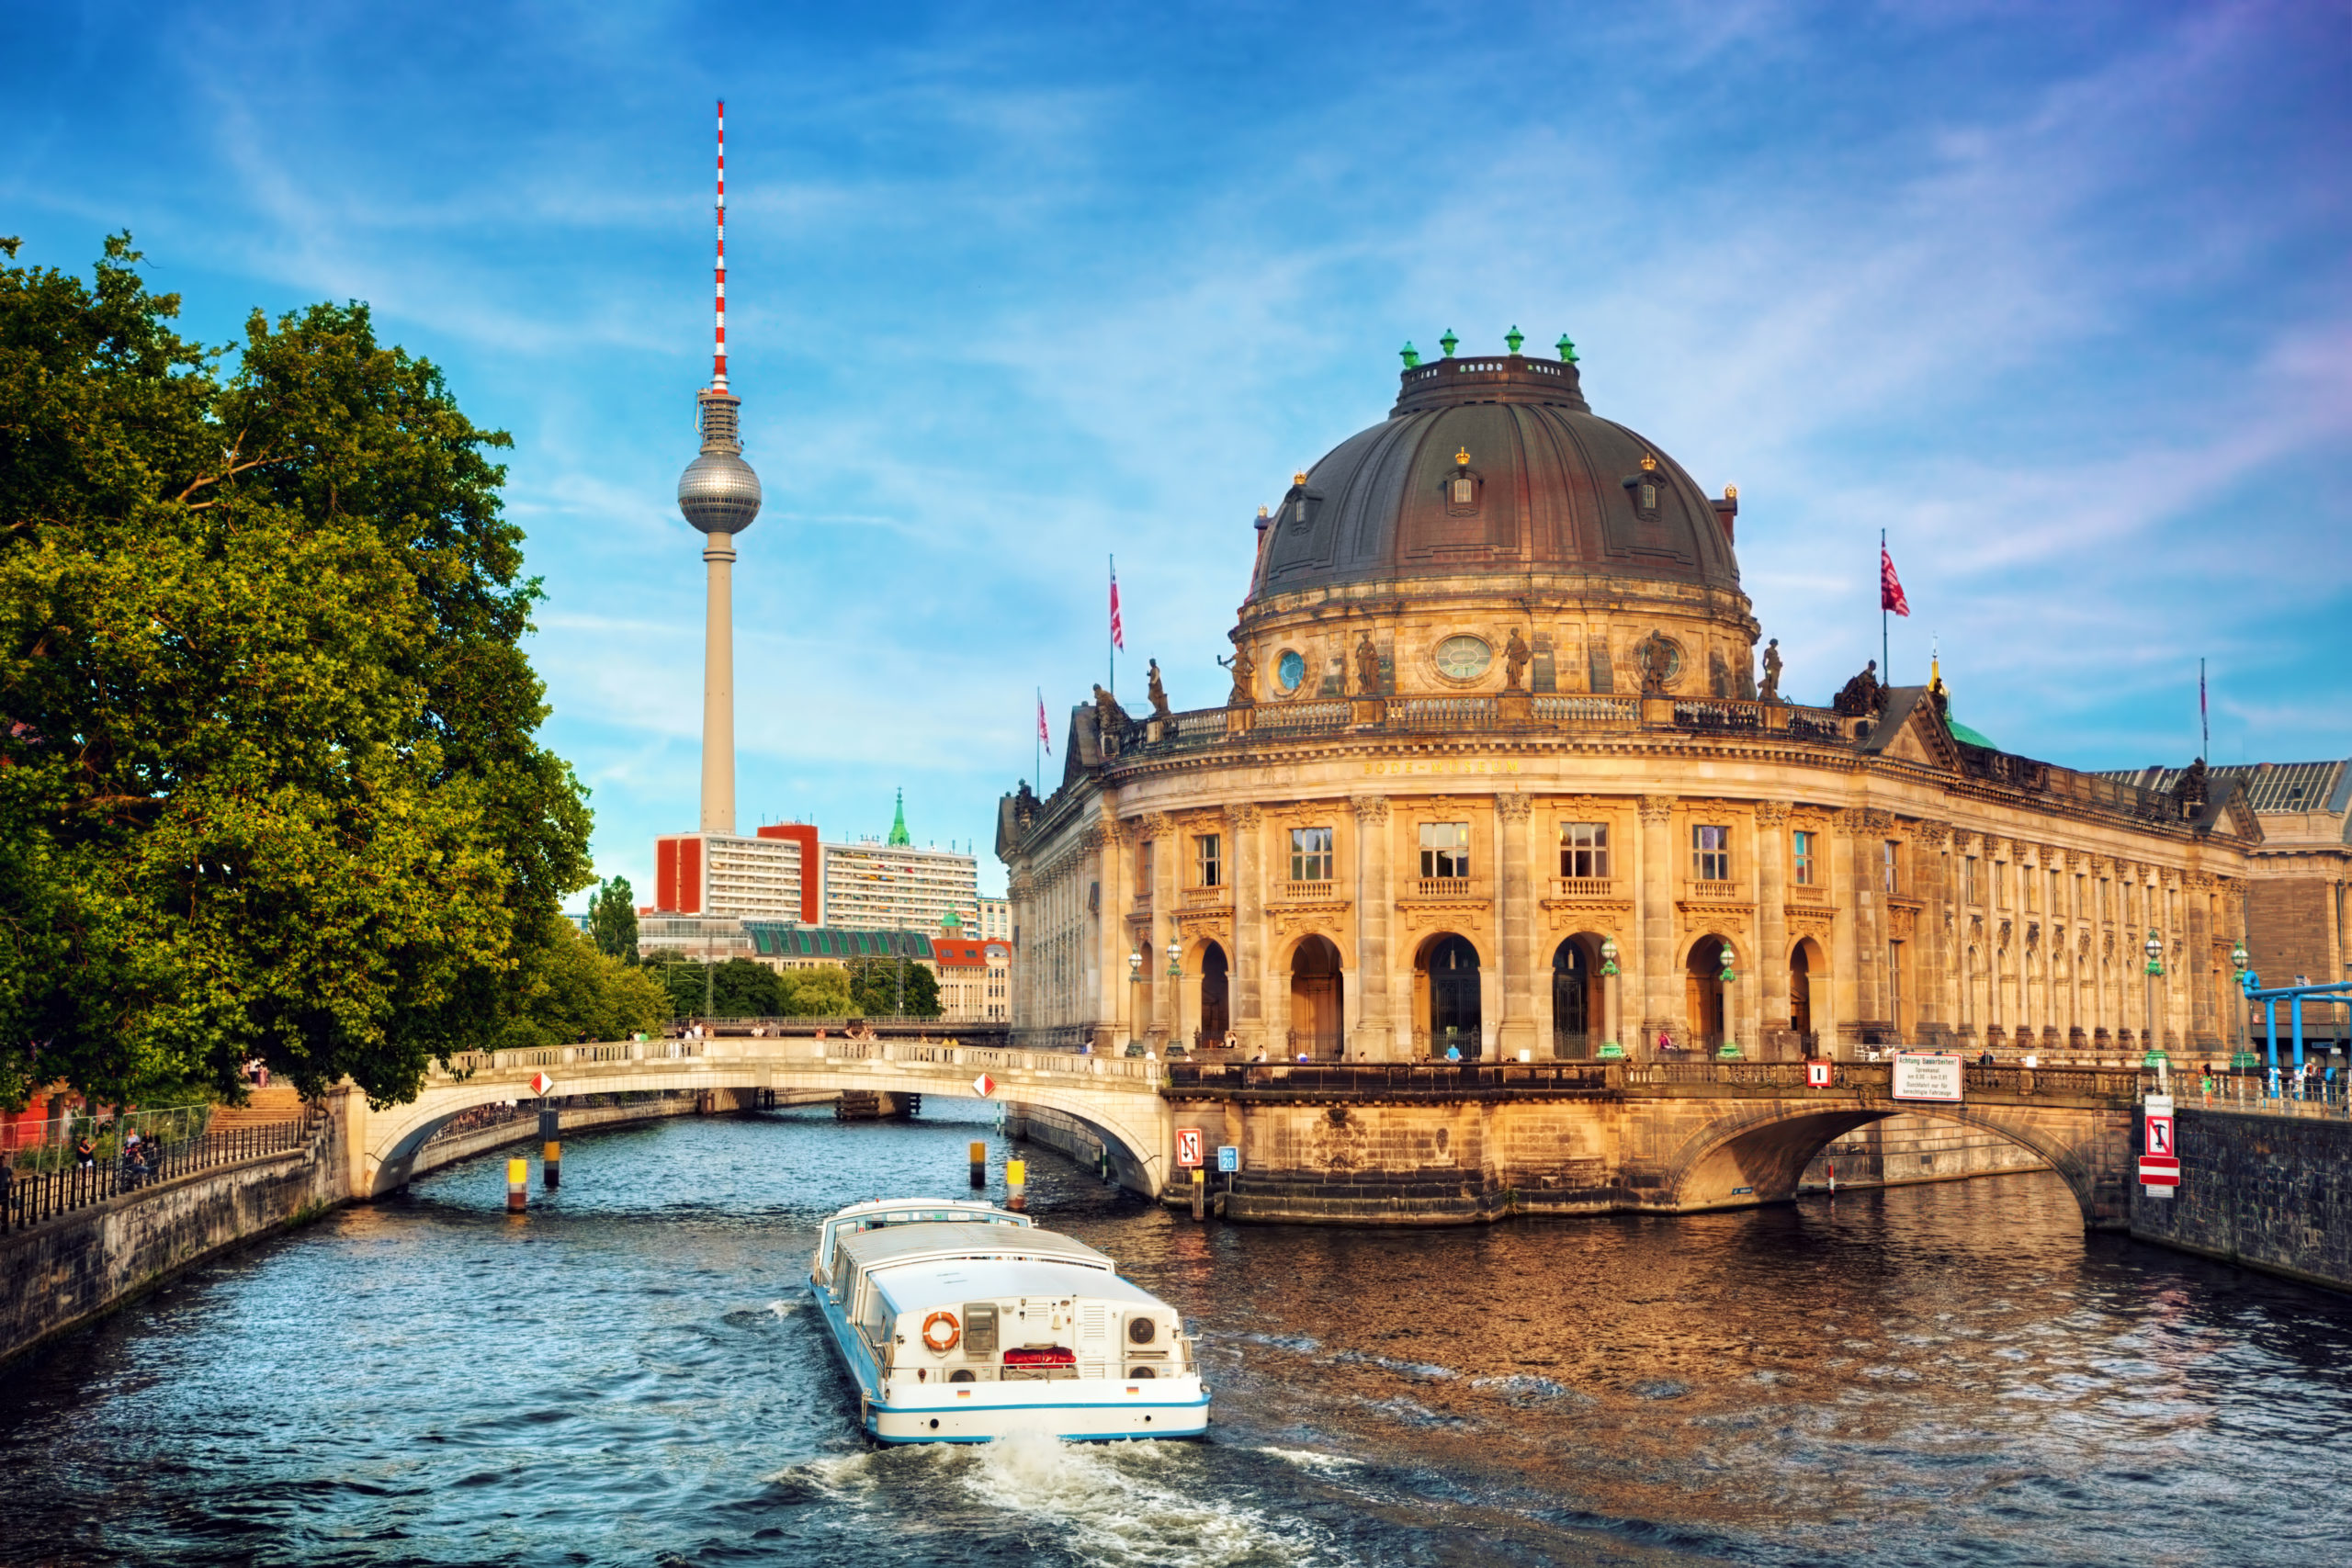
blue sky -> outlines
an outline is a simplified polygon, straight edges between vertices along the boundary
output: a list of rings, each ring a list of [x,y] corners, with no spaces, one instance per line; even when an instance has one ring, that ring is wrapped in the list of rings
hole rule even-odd
[[[85,271],[106,231],[129,227],[198,336],[227,339],[250,308],[365,298],[385,334],[442,365],[470,415],[514,433],[508,500],[548,592],[533,651],[555,705],[548,734],[593,789],[599,868],[648,886],[651,836],[695,818],[703,566],[672,499],[707,363],[711,100],[729,99],[731,374],[768,501],[736,568],[741,821],[813,818],[830,838],[883,832],[900,785],[917,841],[978,840],[987,886],[995,796],[1030,769],[1034,688],[1061,717],[1103,671],[1103,557],[1117,552],[1133,670],[1156,654],[1180,708],[1220,699],[1216,656],[1247,582],[1254,509],[1393,400],[1399,344],[1575,336],[1594,407],[1649,434],[1711,489],[1739,485],[1744,581],[1799,698],[1819,701],[1877,651],[1876,535],[1885,527],[1916,614],[1894,626],[1894,673],[1917,681],[1937,636],[1960,715],[2009,749],[2083,767],[2185,761],[2197,747],[2196,660],[2211,660],[2217,761],[2352,755],[2352,11],[2340,5],[1796,5],[1023,6],[17,5],[0,14],[0,231],[25,236],[25,259]]]

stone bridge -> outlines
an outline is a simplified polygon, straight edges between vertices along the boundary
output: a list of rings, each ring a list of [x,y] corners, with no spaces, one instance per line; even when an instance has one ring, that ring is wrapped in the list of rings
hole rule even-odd
[[[458,1055],[447,1070],[434,1068],[416,1100],[373,1110],[354,1095],[353,1189],[360,1196],[382,1195],[406,1183],[424,1141],[460,1112],[488,1103],[532,1099],[531,1078],[542,1071],[554,1079],[557,1096],[684,1090],[736,1095],[741,1104],[761,1089],[802,1095],[857,1090],[976,1100],[973,1080],[984,1072],[996,1080],[995,1099],[1059,1113],[1080,1124],[1111,1151],[1123,1183],[1153,1197],[1167,1184],[1171,1137],[1168,1104],[1158,1092],[1159,1064],[1141,1060],[886,1039],[864,1042],[732,1036],[704,1040],[627,1042]]]
[[[1520,1213],[1685,1213],[1788,1201],[1813,1156],[1854,1127],[1901,1112],[1943,1118],[1987,1131],[2035,1152],[2070,1186],[2089,1229],[2125,1229],[2135,1168],[2134,1121],[2143,1082],[2137,1070],[1966,1068],[1962,1103],[1894,1100],[1888,1064],[1836,1064],[1830,1086],[1807,1088],[1804,1063],[1561,1064],[1289,1066],[1171,1065],[1174,1126],[1201,1128],[1204,1143],[1238,1145],[1243,1170],[1224,1206],[1232,1218],[1372,1224],[1452,1224]]]

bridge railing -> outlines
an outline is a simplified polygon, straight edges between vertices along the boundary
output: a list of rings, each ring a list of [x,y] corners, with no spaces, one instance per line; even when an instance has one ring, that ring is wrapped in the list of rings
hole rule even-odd
[[[1549,1094],[1673,1089],[1772,1089],[1804,1092],[1892,1094],[1892,1064],[1834,1063],[1827,1088],[1810,1085],[1806,1062],[1743,1062],[1610,1063],[1557,1061],[1545,1063],[1430,1063],[1305,1065],[1174,1062],[1164,1066],[1170,1089],[1279,1090],[1295,1092],[1445,1094],[1477,1090]],[[2137,1069],[2041,1069],[1966,1067],[1964,1092],[2099,1098],[2129,1102],[2143,1087]]]
[[[436,1068],[432,1076],[445,1082],[480,1073],[546,1069],[561,1080],[561,1069],[582,1066],[684,1063],[717,1066],[732,1063],[814,1064],[866,1063],[954,1069],[959,1073],[1014,1074],[1116,1080],[1139,1086],[1157,1086],[1161,1064],[1135,1058],[895,1039],[830,1039],[725,1036],[708,1039],[633,1041],[455,1054],[446,1075]]]
[[[24,1229],[60,1213],[80,1209],[205,1169],[299,1151],[306,1145],[311,1123],[305,1117],[276,1122],[239,1125],[171,1141],[154,1140],[140,1158],[125,1154],[32,1175],[0,1174],[0,1234]]]
[[[449,1076],[463,1077],[484,1071],[557,1067],[582,1064],[698,1060],[705,1057],[711,1042],[700,1040],[651,1040],[642,1041],[595,1043],[549,1047],[455,1053],[450,1058]],[[430,1076],[441,1076],[437,1068]]]

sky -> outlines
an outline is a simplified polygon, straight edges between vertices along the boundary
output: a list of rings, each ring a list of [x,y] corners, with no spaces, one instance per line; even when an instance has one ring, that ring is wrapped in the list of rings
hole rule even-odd
[[[1179,709],[1222,701],[1218,655],[1249,581],[1254,513],[1329,448],[1386,415],[1405,341],[1493,354],[1514,325],[1538,344],[1572,335],[1595,411],[1641,431],[1713,491],[1739,486],[1742,580],[1797,700],[1821,702],[1879,651],[1877,538],[1883,528],[1914,613],[1893,626],[1891,675],[1918,682],[1936,647],[1960,717],[2008,750],[2086,769],[2185,762],[2199,749],[2198,660],[2209,667],[2216,762],[2352,756],[2352,5],[2118,4],[1016,5],[217,4],[0,8],[0,232],[23,236],[22,261],[86,273],[107,232],[129,229],[192,336],[228,341],[251,310],[363,299],[385,337],[439,365],[469,417],[514,434],[505,501],[546,591],[530,649],[553,708],[544,733],[592,791],[597,869],[650,894],[652,837],[696,820],[704,567],[673,499],[709,366],[713,100],[728,99],[730,378],[766,500],[735,567],[740,824],[813,819],[829,840],[884,834],[899,788],[916,842],[976,846],[989,892],[996,798],[1033,770],[1039,691],[1060,750],[1069,712],[1105,673],[1106,563],[1115,553],[1126,626],[1117,689],[1140,707],[1143,659],[1156,656]]]

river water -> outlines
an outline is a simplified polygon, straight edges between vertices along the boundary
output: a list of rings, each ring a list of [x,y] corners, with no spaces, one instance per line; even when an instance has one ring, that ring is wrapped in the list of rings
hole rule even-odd
[[[1052,1154],[1032,1156],[1032,1202],[1041,1220],[1112,1252],[1131,1279],[1178,1304],[1202,1337],[1215,1399],[1209,1442],[869,1450],[800,1283],[819,1219],[861,1198],[965,1190],[965,1141],[990,1133],[977,1105],[936,1102],[919,1123],[838,1125],[824,1110],[667,1122],[571,1140],[561,1190],[518,1221],[503,1214],[503,1156],[477,1159],[216,1264],[0,1376],[0,1562],[155,1563],[1077,1564],[1957,1563],[2329,1564],[2352,1560],[2352,1302],[2081,1231],[2073,1202],[2054,1176],[2011,1176],[1707,1217],[1541,1222],[1417,1233],[1196,1224],[1111,1190]]]

